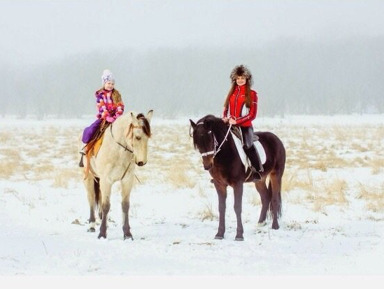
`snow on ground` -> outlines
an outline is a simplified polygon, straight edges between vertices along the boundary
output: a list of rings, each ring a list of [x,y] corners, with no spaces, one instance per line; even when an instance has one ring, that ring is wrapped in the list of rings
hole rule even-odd
[[[329,141],[313,135],[319,130],[342,129],[355,131],[363,126],[364,131],[381,132],[380,139],[367,139],[376,143],[377,153],[384,150],[384,115],[352,115],[348,116],[287,116],[283,118],[260,118],[254,123],[261,129],[268,129],[280,135],[287,147],[286,189],[283,193],[283,213],[280,230],[272,230],[270,221],[265,227],[257,227],[260,205],[257,192],[251,184],[245,184],[243,204],[244,242],[235,241],[236,221],[233,209],[233,196],[229,190],[226,216],[227,228],[224,240],[214,240],[218,225],[216,193],[207,172],[203,170],[198,153],[194,150],[188,133],[189,119],[164,120],[152,118],[153,137],[150,141],[149,161],[147,165],[136,170],[138,179],[131,196],[130,224],[134,240],[122,240],[119,186],[114,186],[107,239],[97,239],[98,227],[95,234],[87,232],[89,211],[85,190],[81,181],[81,171],[77,166],[79,159],[76,142],[83,128],[90,123],[90,119],[68,120],[25,120],[6,118],[0,119],[0,160],[1,164],[0,181],[0,275],[6,282],[48,282],[51,278],[62,285],[71,280],[86,282],[90,277],[97,284],[111,283],[118,285],[127,278],[132,282],[165,282],[178,281],[181,286],[191,285],[197,278],[201,283],[216,282],[234,286],[239,282],[265,282],[269,284],[299,278],[297,285],[326,280],[333,282],[334,278],[349,278],[353,284],[384,276],[384,209],[382,200],[384,191],[383,164],[375,171],[370,166],[336,167],[324,170],[306,167],[288,155],[301,148],[293,147],[295,137],[299,142],[303,132],[310,131],[314,139],[307,139],[311,147]],[[327,186],[333,182],[342,183],[343,200],[328,204],[324,196]],[[360,157],[374,161],[375,155],[367,156],[365,151],[355,152],[350,146],[338,147],[329,144],[328,149],[349,152],[349,157]],[[305,186],[293,186],[291,181],[301,179],[313,181],[309,192]],[[378,196],[370,202],[361,193],[366,183],[369,194]],[[316,160],[322,155],[308,155],[308,159]],[[380,205],[374,209],[369,209],[369,203]],[[176,173],[183,174],[176,179]]]

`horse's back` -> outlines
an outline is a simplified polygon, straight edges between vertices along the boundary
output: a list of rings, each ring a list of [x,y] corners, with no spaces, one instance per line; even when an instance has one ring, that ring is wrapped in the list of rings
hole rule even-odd
[[[263,146],[265,151],[266,151],[267,157],[271,157],[275,158],[274,162],[277,164],[284,170],[286,159],[286,152],[285,147],[281,139],[275,134],[271,132],[267,131],[259,131],[255,132],[256,137],[257,136],[259,141],[262,145]]]

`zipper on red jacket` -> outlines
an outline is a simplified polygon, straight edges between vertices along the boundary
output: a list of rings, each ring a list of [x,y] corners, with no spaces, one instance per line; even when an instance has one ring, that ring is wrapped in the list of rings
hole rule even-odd
[[[235,111],[234,112],[234,116],[235,120],[237,119],[236,114],[237,116],[237,105],[238,97],[240,93],[240,87],[238,86],[237,88],[238,92],[237,90],[237,95],[235,97],[234,107]]]

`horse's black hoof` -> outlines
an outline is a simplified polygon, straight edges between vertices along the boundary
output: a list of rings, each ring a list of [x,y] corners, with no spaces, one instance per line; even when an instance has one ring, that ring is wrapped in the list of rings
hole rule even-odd
[[[106,239],[106,235],[100,234],[99,233],[98,239],[104,238],[105,239]]]
[[[220,240],[225,239],[223,238],[225,237],[216,235],[215,238],[215,239]]]
[[[89,232],[95,232],[95,228],[90,228],[86,231]]]
[[[236,236],[235,241],[244,241],[244,238],[242,237],[237,237]]]

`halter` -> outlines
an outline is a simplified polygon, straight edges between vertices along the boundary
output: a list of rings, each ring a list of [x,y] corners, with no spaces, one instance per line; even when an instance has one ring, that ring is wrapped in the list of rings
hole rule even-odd
[[[217,140],[215,136],[215,134],[213,134],[214,149],[211,151],[206,152],[202,153],[201,154],[202,157],[209,156],[209,155],[213,155],[213,158],[218,154],[227,138],[232,126],[232,124],[230,124],[227,131],[225,136],[223,140],[217,149],[218,144]],[[204,122],[199,122],[195,125],[200,125],[204,124]]]
[[[113,135],[112,128],[112,124],[111,122],[110,128],[110,132],[113,139],[119,146],[123,147],[125,151],[127,151],[131,153],[133,153],[133,149],[128,148],[128,146],[125,146],[120,143],[121,142],[116,141]],[[133,138],[133,133],[132,136]]]

